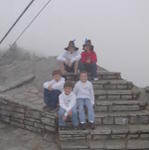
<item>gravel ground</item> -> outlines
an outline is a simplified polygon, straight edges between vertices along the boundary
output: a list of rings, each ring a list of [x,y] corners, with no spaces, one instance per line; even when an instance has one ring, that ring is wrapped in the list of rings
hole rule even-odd
[[[13,127],[9,125],[5,124],[1,122],[0,123],[0,150],[58,150],[58,148],[56,142],[56,138],[55,136],[51,134],[52,135],[46,135],[42,136],[38,134],[32,133],[28,131],[21,129]]]

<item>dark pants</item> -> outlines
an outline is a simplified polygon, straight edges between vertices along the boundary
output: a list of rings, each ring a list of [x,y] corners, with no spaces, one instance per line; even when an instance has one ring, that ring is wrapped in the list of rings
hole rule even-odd
[[[58,102],[58,98],[61,93],[59,90],[55,90],[49,91],[48,89],[44,89],[44,101],[47,106],[54,109],[55,108],[57,107]]]
[[[92,78],[93,77],[97,77],[97,67],[96,63],[92,63],[88,64],[89,63],[82,63],[80,60],[79,65],[79,70],[82,71],[88,71],[86,72],[91,73]]]
[[[73,62],[71,67],[70,67],[64,63],[65,70],[68,72],[73,72],[74,74],[74,66],[75,62]]]

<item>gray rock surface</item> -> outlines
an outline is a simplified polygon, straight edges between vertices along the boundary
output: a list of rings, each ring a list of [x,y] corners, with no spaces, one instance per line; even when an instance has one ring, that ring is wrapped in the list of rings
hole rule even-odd
[[[0,150],[58,150],[58,148],[55,139],[55,135],[41,135],[30,132],[26,130],[24,130],[10,126],[11,125],[3,124],[1,121],[0,123]]]
[[[145,88],[146,93],[149,93],[149,86]]]
[[[39,89],[41,89],[44,81],[51,79],[51,74],[54,69],[58,68],[57,62],[55,57],[44,58],[35,56],[22,51],[23,50],[17,49],[10,49],[1,56],[0,61],[0,84],[1,88],[3,87],[7,87],[9,90],[9,86],[12,86],[13,83],[19,83],[27,76],[34,75],[35,77],[34,81],[29,83],[36,86]]]

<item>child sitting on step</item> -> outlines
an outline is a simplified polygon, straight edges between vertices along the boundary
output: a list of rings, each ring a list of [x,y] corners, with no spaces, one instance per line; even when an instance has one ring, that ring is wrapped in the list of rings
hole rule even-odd
[[[93,80],[97,81],[98,80],[97,75],[97,67],[96,62],[97,64],[97,59],[96,54],[94,50],[94,46],[92,45],[91,40],[86,40],[84,46],[83,44],[83,48],[84,52],[81,53],[81,59],[79,65],[79,70],[81,71],[85,70],[89,73],[91,73],[91,78],[92,76]]]
[[[61,76],[61,72],[60,70],[56,70],[52,72],[53,79],[50,81],[48,81],[43,84],[44,90],[44,101],[47,106],[43,108],[50,110],[52,110],[56,108],[58,104],[58,98],[62,91],[63,91],[63,87],[65,82],[65,79]]]
[[[89,81],[88,80],[88,76],[86,71],[82,71],[81,73],[80,71],[80,80],[75,84],[74,91],[75,95],[76,93],[78,107],[79,111],[79,114],[80,126],[83,130],[86,128],[86,124],[85,109],[86,106],[88,114],[88,119],[89,127],[92,129],[96,128],[95,127],[94,121],[95,123],[94,114],[94,108],[93,110],[94,102],[94,92],[92,83]]]
[[[68,72],[74,72],[72,73],[77,74],[78,72],[78,64],[81,57],[80,52],[79,54],[78,49],[75,45],[74,41],[70,41],[68,46],[69,47],[65,48],[65,52],[59,56],[58,55],[57,59],[60,63],[60,68],[61,70],[63,75],[64,75]]]
[[[61,130],[64,129],[65,129],[66,125],[66,121],[69,115],[70,116],[72,117],[72,122],[74,129],[77,129],[78,127],[78,119],[77,115],[76,102],[76,97],[74,93],[72,92],[73,86],[73,84],[69,81],[67,81],[64,85],[64,89],[63,93],[60,94],[59,99],[59,108],[60,106],[58,113],[58,123]]]

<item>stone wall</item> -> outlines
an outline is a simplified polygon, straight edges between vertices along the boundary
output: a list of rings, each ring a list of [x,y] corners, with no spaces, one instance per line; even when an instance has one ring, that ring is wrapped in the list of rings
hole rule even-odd
[[[6,123],[25,129],[35,132],[41,133],[48,132],[55,132],[56,130],[56,121],[55,123],[56,114],[52,113],[50,113],[34,109],[24,105],[13,102],[11,99],[6,96],[2,95],[0,95],[0,120]]]

